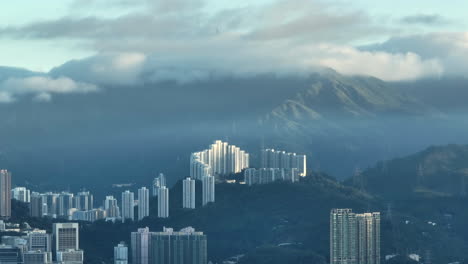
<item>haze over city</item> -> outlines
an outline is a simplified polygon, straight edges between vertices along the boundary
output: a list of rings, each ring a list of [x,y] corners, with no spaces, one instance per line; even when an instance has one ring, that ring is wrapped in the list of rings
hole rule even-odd
[[[468,262],[467,194],[468,160],[468,22],[466,1],[279,0],[234,1],[220,0],[15,0],[0,5],[0,263],[231,264],[297,264],[464,263]]]

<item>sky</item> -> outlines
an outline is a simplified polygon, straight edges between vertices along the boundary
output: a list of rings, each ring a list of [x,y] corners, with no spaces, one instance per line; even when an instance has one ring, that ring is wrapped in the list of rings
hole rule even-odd
[[[51,0],[45,1],[17,0],[3,3],[0,12],[0,66],[24,68],[45,75],[29,76],[21,80],[8,80],[19,76],[5,76],[0,79],[0,101],[11,102],[20,94],[36,93],[47,100],[56,89],[37,91],[29,78],[52,84],[60,78],[73,82],[75,88],[59,92],[65,92],[92,91],[89,87],[107,84],[132,85],[143,80],[153,82],[164,80],[191,81],[215,75],[243,76],[269,72],[280,74],[306,74],[319,68],[331,68],[346,75],[369,75],[388,81],[399,81],[451,75],[465,75],[468,71],[468,18],[464,12],[468,7],[468,2],[460,0],[445,1],[433,0],[262,0],[250,1],[204,0]],[[15,83],[19,88],[12,87],[11,81]],[[22,81],[29,84],[21,86]]]

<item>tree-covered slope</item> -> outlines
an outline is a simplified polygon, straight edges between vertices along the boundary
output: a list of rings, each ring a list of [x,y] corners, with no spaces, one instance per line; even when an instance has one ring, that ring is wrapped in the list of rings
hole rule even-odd
[[[448,145],[432,147],[418,153],[402,158],[395,159],[388,161],[380,162],[374,167],[363,172],[362,176],[362,180],[354,178],[354,183],[361,185],[368,191],[384,197],[393,198],[399,198],[417,195],[442,196],[466,196],[467,192],[468,176],[468,146],[464,145]]]

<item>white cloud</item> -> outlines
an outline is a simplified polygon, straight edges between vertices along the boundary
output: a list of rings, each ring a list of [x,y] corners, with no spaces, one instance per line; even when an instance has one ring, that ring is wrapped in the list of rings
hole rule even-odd
[[[44,92],[39,94],[34,97],[34,100],[40,102],[50,102],[52,99],[52,95],[49,93]]]
[[[329,56],[319,60],[320,65],[332,68],[343,74],[352,75],[367,75],[376,77],[388,81],[412,80],[427,77],[440,76],[444,73],[444,69],[440,62],[435,59],[423,60],[419,55],[410,52],[406,53],[398,53],[394,54],[383,52],[364,52],[353,48],[345,47],[335,47],[331,49],[327,48]]]
[[[0,83],[0,102],[13,102],[18,96],[30,95],[34,96],[34,99],[38,101],[50,101],[53,93],[54,94],[83,93],[95,92],[99,89],[96,85],[87,83],[77,82],[67,77],[62,77],[54,79],[49,77],[39,76],[32,76],[34,77],[18,78],[10,78]]]
[[[95,56],[82,60],[74,60],[54,69],[49,73],[53,76],[68,76],[73,79],[91,83],[103,84],[126,85],[130,85],[138,82],[146,60],[146,54],[131,52],[130,53],[106,54]]]
[[[10,103],[14,101],[13,97],[12,96],[9,92],[1,91],[0,92],[0,103]]]
[[[468,75],[468,33],[443,33],[424,36],[402,37],[381,45],[365,48],[354,48],[353,43],[361,43],[373,38],[379,38],[395,32],[390,26],[376,23],[374,18],[362,10],[343,8],[334,2],[315,0],[278,0],[256,5],[240,5],[236,8],[224,9],[209,12],[205,8],[206,0],[166,0],[158,1],[140,0],[130,1],[86,0],[82,5],[97,6],[116,5],[145,7],[116,17],[103,16],[69,17],[20,26],[0,28],[0,35],[14,38],[53,39],[71,39],[86,43],[86,48],[95,51],[97,55],[83,60],[74,60],[52,70],[49,74],[55,78],[66,76],[74,80],[101,85],[128,85],[171,80],[186,82],[219,76],[248,76],[265,73],[288,74],[307,74],[319,67],[330,67],[343,74],[356,75],[369,75],[389,81],[408,80],[445,74],[457,74]],[[411,21],[422,20],[428,22],[438,17],[414,16],[406,19]],[[397,45],[388,49],[393,43]]]
[[[437,61],[440,66],[443,70],[445,75],[452,75],[468,77],[468,32],[442,32],[438,33],[434,33],[421,35],[412,35],[392,38],[385,42],[361,47],[361,50],[366,51],[395,54],[395,53],[404,54],[417,54],[422,60],[431,61]]]

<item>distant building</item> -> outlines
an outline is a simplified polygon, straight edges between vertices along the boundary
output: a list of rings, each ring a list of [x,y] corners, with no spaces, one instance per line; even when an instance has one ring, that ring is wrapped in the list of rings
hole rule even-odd
[[[20,249],[21,249],[22,252],[27,251],[27,239],[23,238],[24,237],[12,236],[2,236],[2,244],[9,246],[16,247]],[[0,262],[1,264],[1,260]]]
[[[150,252],[149,254],[153,259],[153,263],[175,264],[179,263],[188,264],[207,264],[207,237],[201,232],[196,232],[192,227],[187,227],[178,232],[174,232],[172,228],[164,228],[162,232],[155,232],[151,234],[151,239],[149,245]]]
[[[161,218],[168,218],[169,216],[169,190],[167,187],[163,186],[159,188],[158,193],[158,217]]]
[[[12,246],[6,245],[0,245],[0,263],[5,264],[12,264],[23,263],[22,254],[22,252],[20,248]],[[10,193],[9,190],[8,193]]]
[[[53,249],[55,253],[68,251],[69,250],[75,250],[75,251],[79,250],[79,223],[53,223],[53,234],[54,242]]]
[[[94,198],[92,194],[88,191],[82,191],[84,192],[80,192],[75,196],[74,201],[75,199],[75,208],[82,211],[88,211],[94,209]]]
[[[57,211],[58,217],[65,219],[68,219],[70,215],[70,209],[74,208],[73,207],[73,203],[74,197],[73,193],[63,192],[59,194],[58,199],[58,209]]]
[[[114,246],[114,264],[128,264],[128,248],[124,242],[120,242],[115,248]]]
[[[330,216],[330,264],[361,264],[357,262],[357,231],[356,214],[350,209],[332,209]]]
[[[99,208],[97,209],[93,209],[88,211],[84,211],[85,215],[85,219],[84,221],[94,222],[99,220],[106,219],[107,215],[106,216],[106,211],[103,209]],[[73,218],[72,220],[74,220]]]
[[[377,212],[373,213],[357,214],[353,213],[351,209],[332,209],[330,216],[330,260],[331,264],[380,264],[380,213]]]
[[[201,180],[204,176],[213,175],[217,177],[240,172],[244,169],[249,167],[249,154],[234,145],[229,145],[228,143],[217,140],[209,147],[211,148],[198,152],[192,153],[190,159],[190,178]]]
[[[30,190],[24,187],[16,187],[11,190],[11,198],[25,203],[30,203]]]
[[[24,264],[52,264],[52,256],[51,252],[37,251],[28,251],[23,253],[23,258]]]
[[[0,170],[0,218],[7,219],[11,218],[11,174],[9,171],[5,170]]]
[[[196,184],[195,180],[194,180],[189,177],[184,180],[183,181],[183,208],[194,209],[195,209],[196,203],[195,205],[196,199],[195,201],[196,189]]]
[[[122,219],[123,223],[126,219],[131,219],[133,222],[134,218],[134,202],[135,204],[134,197],[134,193],[127,190],[128,191],[123,192],[122,195],[122,209],[121,213],[122,215]]]
[[[131,235],[132,262],[132,264],[150,264],[154,263],[151,258],[149,249],[150,247],[150,239],[151,233],[148,227],[144,228],[140,228],[137,232],[132,232]]]
[[[52,252],[52,242],[51,235],[44,232],[37,232],[33,231],[33,232],[28,233],[27,237],[28,243],[28,251],[32,251],[33,252],[37,251],[48,252]]]
[[[35,217],[43,217],[46,213],[47,215],[47,204],[45,204],[45,212],[44,209],[44,200],[42,195],[38,193],[34,192],[31,195],[30,209],[30,216]]]
[[[149,190],[145,187],[141,187],[143,188],[138,189],[138,219],[141,220],[144,218],[149,216]]]
[[[277,181],[282,181],[295,182],[299,181],[299,177],[298,170],[295,168],[284,169],[274,168],[263,168],[259,169],[249,168],[244,171],[244,180],[246,184],[250,186],[258,184],[266,184],[271,183]]]
[[[357,225],[358,241],[357,245],[358,259],[359,264],[380,264],[381,255],[380,252],[380,213],[376,212],[372,213],[356,214]]]
[[[203,197],[202,198],[202,202],[203,206],[211,202],[215,202],[215,178],[212,176],[204,176],[202,179],[202,193]]]
[[[63,251],[57,252],[56,258],[58,264],[83,264],[84,260],[84,252],[81,250],[65,250],[67,251]]]
[[[166,186],[166,178],[164,174],[162,173],[161,173],[153,180],[152,187],[152,196],[156,196],[158,195],[158,191],[160,187],[165,186]]]
[[[43,204],[46,204],[47,208],[43,214],[44,215],[46,215],[52,218],[56,218],[57,217],[58,209],[58,201],[59,195],[55,193],[50,192],[46,192],[48,193],[42,194],[43,200]]]
[[[106,210],[106,217],[111,218],[116,218],[120,217],[120,208],[119,208],[117,199],[114,198],[114,196],[106,196],[106,198],[104,202],[104,210]]]
[[[298,170],[299,176],[305,177],[307,174],[307,160],[306,155],[298,155],[295,153],[288,153],[284,151],[279,151],[272,149],[262,149],[261,152],[261,163],[260,168],[273,168],[286,169],[290,169],[294,168]]]

